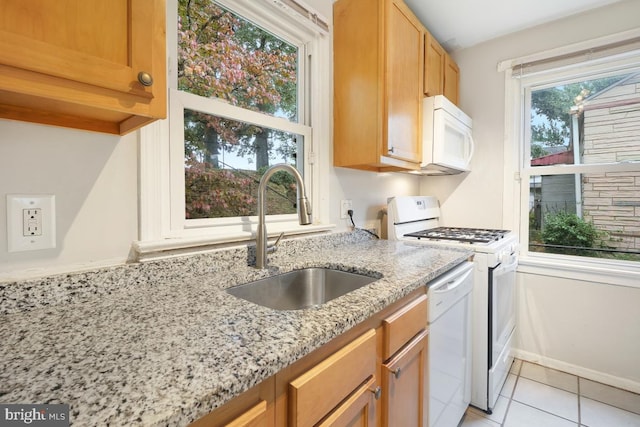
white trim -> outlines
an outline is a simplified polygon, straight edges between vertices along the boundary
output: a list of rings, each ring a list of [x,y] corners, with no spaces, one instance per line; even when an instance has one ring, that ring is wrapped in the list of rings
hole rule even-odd
[[[576,65],[547,70],[543,72],[522,76],[510,68],[505,69],[505,142],[504,191],[503,210],[505,227],[519,230],[521,249],[521,272],[589,281],[610,283],[615,285],[639,287],[640,279],[636,272],[640,263],[573,256],[532,253],[528,253],[529,235],[529,181],[531,176],[633,171],[640,171],[640,162],[632,161],[612,163],[538,166],[530,166],[530,147],[527,142],[530,138],[530,126],[527,127],[525,118],[530,117],[531,91],[553,86],[570,81],[581,81],[593,76],[606,76],[626,70],[638,70],[639,53],[636,51],[584,63],[582,69],[576,69]],[[520,154],[515,156],[513,152],[519,150]],[[625,36],[636,35],[626,32]]]
[[[224,244],[233,243],[249,243],[255,240],[255,231],[247,231],[239,233],[235,231],[231,233],[204,234],[201,232],[192,236],[182,236],[171,239],[166,239],[142,241],[137,241],[133,243],[133,247],[138,255],[138,260],[147,259],[152,256],[175,250],[196,248],[204,246],[212,246],[219,247]],[[284,233],[288,236],[326,232],[335,228],[335,224],[323,225],[315,225],[301,226],[296,223],[293,227],[288,223],[277,225],[271,224],[268,228],[268,233],[269,237],[276,238],[280,233]]]
[[[513,348],[510,353],[515,357],[522,360],[540,365],[549,368],[554,369],[593,381],[612,386],[635,393],[640,393],[640,383],[629,379],[594,370],[559,360],[535,353],[515,348]]]
[[[502,72],[523,64],[546,60],[572,54],[576,52],[613,44],[640,37],[640,28],[638,28],[590,40],[567,45],[552,49],[512,59],[505,60],[498,63],[497,71]]]
[[[534,253],[519,257],[518,272],[543,276],[559,277],[595,283],[636,288],[640,288],[640,269],[637,262],[629,261],[610,261],[598,258],[569,256],[557,254],[550,254]]]
[[[275,4],[266,7],[276,13],[265,13],[265,7],[269,1],[259,3],[252,0],[221,0],[222,4],[250,19],[257,19],[265,29],[276,33],[299,47],[301,77],[310,89],[300,99],[307,103],[300,106],[299,118],[308,124],[293,123],[285,119],[244,110],[238,118],[239,108],[218,100],[204,99],[191,94],[177,91],[175,46],[177,42],[177,8],[175,0],[168,0],[167,5],[167,41],[169,84],[169,118],[141,129],[139,144],[140,161],[139,182],[140,190],[139,213],[140,230],[139,241],[134,243],[134,249],[150,248],[195,247],[194,241],[203,246],[228,242],[247,241],[253,238],[257,217],[225,218],[214,220],[192,220],[187,225],[184,216],[184,199],[180,204],[178,195],[184,193],[184,173],[177,173],[170,180],[171,161],[180,163],[179,170],[183,170],[184,147],[170,143],[183,138],[183,107],[275,128],[302,135],[305,143],[303,156],[305,182],[312,205],[314,225],[299,228],[295,215],[267,216],[269,234],[284,232],[288,234],[312,233],[331,229],[335,226],[328,223],[328,183],[319,178],[328,174],[330,166],[330,143],[331,127],[329,98],[325,95],[330,92],[331,40],[320,31],[312,31],[299,23],[291,25],[294,20]],[[309,43],[301,43],[305,38]],[[309,66],[309,57],[313,58]]]

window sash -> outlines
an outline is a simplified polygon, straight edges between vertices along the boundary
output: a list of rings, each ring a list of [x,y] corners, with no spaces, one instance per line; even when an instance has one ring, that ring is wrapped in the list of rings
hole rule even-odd
[[[328,204],[328,184],[318,178],[330,172],[330,150],[326,143],[330,138],[330,104],[326,94],[330,89],[330,39],[320,31],[313,31],[268,1],[262,2],[251,0],[220,0],[221,4],[246,18],[258,23],[265,29],[305,49],[299,49],[301,63],[305,66],[299,77],[304,79],[305,94],[298,99],[305,99],[298,116],[302,124],[288,122],[285,126],[304,136],[304,153],[300,153],[304,163],[306,189],[313,207],[313,225],[299,227],[296,215],[267,216],[269,233],[310,233],[329,230],[335,226],[329,223]],[[180,189],[182,196],[176,196],[169,170],[176,148],[171,146],[172,132],[176,131],[176,125],[169,126],[176,113],[172,109],[170,95],[168,119],[155,122],[139,130],[140,194],[140,207],[139,212],[140,230],[139,241],[133,243],[140,259],[150,259],[172,250],[180,251],[207,245],[246,241],[254,238],[257,217],[248,217],[240,221],[236,218],[219,218],[213,226],[206,220],[195,220],[186,224],[183,208],[177,218],[182,218],[182,227],[175,224],[176,213],[172,204],[180,200],[184,201],[184,189]],[[177,59],[176,55],[177,39],[177,0],[168,0],[167,5],[167,40],[169,88],[177,92]],[[182,162],[179,175],[184,181],[184,166]],[[180,155],[183,163],[184,147],[180,143]],[[184,117],[181,108],[177,117]],[[178,126],[179,132],[183,133],[183,128]],[[304,131],[295,126],[304,126]],[[308,41],[301,46],[301,40]]]
[[[210,229],[224,227],[226,232],[241,231],[251,224],[257,224],[257,216],[197,219],[185,219],[184,136],[184,110],[188,109],[274,129],[301,135],[304,141],[302,157],[297,161],[304,165],[305,175],[305,186],[309,188],[307,196],[312,198],[310,180],[308,176],[312,175],[307,146],[311,141],[312,133],[312,127],[291,122],[286,119],[248,110],[232,105],[220,100],[207,98],[181,91],[171,90],[169,95],[170,101],[170,166],[171,188],[171,235],[183,235],[183,230],[196,229],[206,227]],[[277,222],[297,222],[297,217],[294,213],[286,215],[267,215],[270,221]]]
[[[530,177],[535,176],[547,176],[573,174],[640,171],[640,161],[627,161],[611,163],[535,166],[530,165],[531,145],[531,129],[530,124],[532,91],[554,87],[561,83],[571,83],[583,81],[593,78],[606,77],[626,71],[631,72],[640,70],[640,52],[627,52],[606,58],[599,58],[585,63],[575,64],[524,75],[515,70],[508,70],[506,74],[506,101],[512,103],[514,115],[506,114],[506,130],[513,136],[517,146],[506,149],[507,158],[517,159],[515,167],[505,166],[505,177],[509,177],[512,172],[516,182],[512,192],[506,183],[514,181],[505,181],[505,194],[514,194],[514,198],[520,202],[513,205],[516,209],[514,217],[519,219],[516,223],[520,236],[520,252],[524,258],[552,264],[565,263],[590,263],[597,260],[599,266],[633,266],[637,268],[638,262],[615,260],[567,255],[529,252],[529,213]]]

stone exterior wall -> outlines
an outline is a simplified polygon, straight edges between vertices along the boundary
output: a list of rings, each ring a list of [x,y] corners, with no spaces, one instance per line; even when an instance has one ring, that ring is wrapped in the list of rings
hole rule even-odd
[[[586,104],[584,115],[584,137],[582,162],[586,164],[605,162],[617,162],[627,160],[640,160],[640,74],[634,78],[603,93]],[[640,171],[599,174],[583,174],[583,211],[585,220],[592,221],[598,229],[607,231],[612,238],[608,245],[620,249],[640,251]]]

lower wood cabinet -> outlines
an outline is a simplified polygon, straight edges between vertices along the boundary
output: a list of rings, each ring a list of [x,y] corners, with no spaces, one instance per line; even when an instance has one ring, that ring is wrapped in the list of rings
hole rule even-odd
[[[189,427],[275,427],[303,427],[320,426],[324,427],[373,426],[404,427],[428,427],[428,361],[427,298],[425,288],[421,288],[343,334],[206,416],[192,423]]]
[[[376,412],[375,397],[380,390],[376,385],[375,378],[372,377],[364,383],[355,391],[329,415],[317,425],[318,427],[341,426],[364,426],[375,426],[376,420]]]
[[[373,410],[372,401],[376,386],[376,330],[370,329],[359,337],[300,376],[289,382],[288,425],[292,427],[301,427],[314,426],[326,417],[334,421],[325,420],[321,425],[340,425],[344,422],[357,418],[358,413],[368,407]]]
[[[232,400],[228,403],[207,415],[191,423],[188,427],[274,427],[275,423],[275,400],[274,396],[275,384],[275,375]]]
[[[382,402],[384,410],[383,425],[391,427],[398,426],[428,426],[428,370],[427,365],[428,343],[428,332],[425,329],[383,365],[382,384]]]

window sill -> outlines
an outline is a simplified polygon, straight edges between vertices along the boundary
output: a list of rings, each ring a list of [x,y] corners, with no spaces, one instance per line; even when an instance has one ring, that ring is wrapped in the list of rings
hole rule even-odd
[[[536,256],[523,256],[519,258],[518,272],[544,276],[564,278],[610,285],[640,288],[640,265],[636,262],[627,262],[623,261],[613,262],[594,258],[582,259],[576,259],[559,255],[553,256]]]
[[[250,243],[255,240],[255,232],[245,231],[245,232],[202,234],[194,236],[175,237],[150,241],[133,241],[133,249],[136,255],[135,261],[141,262],[202,251],[237,245],[245,242]],[[286,237],[305,234],[325,233],[335,228],[335,224],[315,224],[303,226],[282,223],[282,224],[268,224],[268,235],[275,238],[282,232]]]

